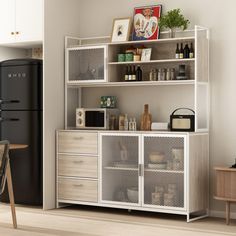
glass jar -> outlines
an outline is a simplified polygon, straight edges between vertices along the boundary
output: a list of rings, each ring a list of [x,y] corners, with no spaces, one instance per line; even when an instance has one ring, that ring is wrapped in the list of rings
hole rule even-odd
[[[169,68],[167,68],[166,73],[166,80],[171,80],[171,69]]]
[[[166,79],[166,73],[164,68],[162,68],[158,70],[158,75],[157,78],[158,76],[158,81],[162,81]]]
[[[157,73],[156,69],[152,69],[149,74],[149,80],[152,81],[156,81],[157,79]]]
[[[175,80],[175,68],[171,68],[170,71],[170,80]]]

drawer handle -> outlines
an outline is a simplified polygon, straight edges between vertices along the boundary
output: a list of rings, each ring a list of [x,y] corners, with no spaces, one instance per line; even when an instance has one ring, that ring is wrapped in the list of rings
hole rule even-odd
[[[84,138],[82,137],[74,137],[74,140],[82,140]]]
[[[74,187],[83,187],[83,184],[73,184]]]
[[[84,162],[85,161],[79,160],[81,161],[73,161],[74,164],[80,164]]]

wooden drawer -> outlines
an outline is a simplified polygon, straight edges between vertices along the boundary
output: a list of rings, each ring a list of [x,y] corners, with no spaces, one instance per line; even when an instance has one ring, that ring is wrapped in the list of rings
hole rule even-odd
[[[72,153],[91,154],[97,154],[98,152],[98,137],[97,133],[74,132],[58,132],[58,149],[59,153]]]
[[[76,177],[80,177],[97,178],[98,174],[98,166],[97,161],[98,163],[98,157],[96,156],[85,156],[67,155],[62,154],[58,155],[58,175]]]
[[[87,180],[74,179],[66,178],[60,178],[59,176],[58,183],[58,197],[61,201],[62,199],[67,200],[80,201],[93,202],[97,202],[98,196],[97,198],[98,193],[97,188],[98,190],[98,185],[97,181]]]

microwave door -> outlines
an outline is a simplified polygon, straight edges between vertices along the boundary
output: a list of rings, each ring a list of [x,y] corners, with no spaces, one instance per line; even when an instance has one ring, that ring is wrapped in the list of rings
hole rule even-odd
[[[104,128],[105,124],[104,116],[104,112],[102,111],[86,111],[85,116],[85,126],[87,127],[100,128]]]

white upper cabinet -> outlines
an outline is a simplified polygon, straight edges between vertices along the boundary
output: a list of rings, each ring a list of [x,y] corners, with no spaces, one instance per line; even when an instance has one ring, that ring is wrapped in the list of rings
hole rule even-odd
[[[37,42],[42,41],[43,37],[43,0],[0,0],[0,26],[1,30],[0,41],[1,44],[18,43]]]
[[[15,41],[15,0],[1,0],[0,3],[0,43],[10,43]]]

